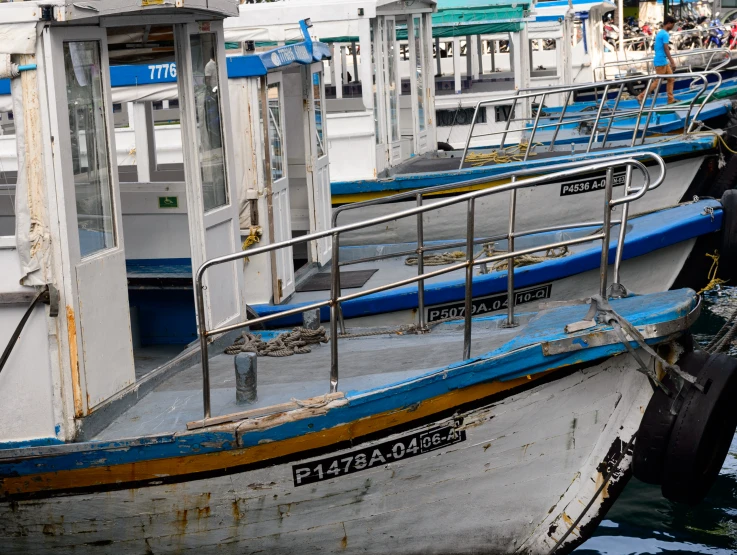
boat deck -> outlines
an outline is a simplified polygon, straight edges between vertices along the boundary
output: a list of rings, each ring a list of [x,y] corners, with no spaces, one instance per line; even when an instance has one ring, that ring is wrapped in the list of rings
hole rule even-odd
[[[339,340],[339,354],[340,392],[369,389],[398,382],[462,360],[463,338],[463,325],[456,323],[440,324],[431,333],[420,335],[403,335],[392,333]],[[330,356],[329,343],[312,346],[312,353],[281,357],[257,357],[258,401],[248,405],[236,404],[234,355],[218,354],[210,358],[210,372],[212,417],[288,402],[293,398],[306,399],[329,392]],[[202,419],[202,371],[198,362],[178,372],[159,385],[92,439],[107,440],[183,431],[187,422]],[[522,332],[524,326],[511,329],[500,327],[505,318],[497,316],[489,318],[480,318],[474,324],[472,338],[472,356],[477,356],[496,349]],[[529,315],[520,315],[522,323],[529,319]],[[365,333],[379,330],[365,328]],[[274,334],[268,331],[265,340]]]

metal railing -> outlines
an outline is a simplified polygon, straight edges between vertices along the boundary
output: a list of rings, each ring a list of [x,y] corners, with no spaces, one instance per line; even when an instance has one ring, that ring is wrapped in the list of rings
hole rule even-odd
[[[717,71],[727,66],[731,61],[731,50],[724,48],[718,49],[704,49],[675,52],[671,54],[679,69],[687,68],[690,73],[694,65],[699,67],[699,71]],[[602,82],[618,78],[621,74],[616,72],[610,75],[609,71],[624,67],[628,68],[627,73],[632,69],[638,69],[650,74],[655,72],[653,63],[654,57],[650,57],[628,60],[622,60],[607,62],[594,70],[594,80],[598,82],[600,76]]]
[[[606,296],[610,235],[612,223],[611,213],[616,206],[624,205],[614,267],[614,282],[619,283],[619,271],[625,236],[628,204],[640,198],[653,186],[658,186],[664,180],[665,166],[662,158],[650,151],[639,155],[658,165],[661,173],[653,183],[644,163],[630,156],[614,157],[603,162],[591,163],[541,176],[534,177],[437,201],[429,205],[422,205],[421,199],[418,206],[364,221],[353,223],[269,245],[262,246],[208,260],[199,267],[195,276],[198,328],[202,358],[204,419],[209,418],[211,410],[209,376],[208,339],[216,335],[280,318],[330,306],[330,393],[338,390],[338,331],[341,303],[354,299],[418,282],[418,300],[424,304],[424,281],[430,278],[465,269],[465,303],[463,345],[463,359],[470,359],[472,322],[472,287],[474,267],[504,260],[508,260],[507,300],[507,324],[514,326],[514,258],[541,251],[602,240],[600,293]],[[320,239],[326,237],[332,238],[332,253],[330,298],[239,323],[208,329],[204,295],[206,270],[214,266],[238,261],[245,258]],[[340,294],[340,238],[342,234],[403,218],[416,217],[418,222],[418,251],[421,260],[425,250],[423,242],[423,215],[445,207],[466,203],[466,260],[426,273],[421,265],[417,276],[349,294]],[[521,233],[515,229],[516,195],[518,189],[554,184],[573,177],[588,175],[605,170],[604,185],[605,198],[603,222],[577,223],[576,227],[599,225],[602,231],[584,236],[514,251],[514,238],[523,235],[572,227],[562,226]],[[508,252],[474,258],[475,237],[474,233],[475,203],[477,199],[503,193],[510,193],[510,217],[507,234]],[[623,198],[612,199],[614,167],[626,167]],[[643,184],[639,189],[631,190],[632,169],[642,172]],[[457,187],[469,186],[467,182],[460,182]]]
[[[591,131],[585,152],[590,152],[599,134],[599,126],[602,116],[606,116],[606,127],[602,136],[599,149],[605,149],[615,120],[621,120],[634,117],[635,121],[631,133],[630,147],[634,147],[641,138],[640,145],[645,143],[653,113],[684,111],[686,104],[656,106],[660,81],[667,79],[659,74],[621,79],[604,83],[575,85],[534,90],[477,102],[458,168],[463,168],[473,138],[482,136],[473,134],[481,107],[500,105],[512,106],[503,129],[482,134],[486,139],[501,135],[500,144],[489,144],[477,148],[504,149],[508,134],[523,131],[529,133],[522,161],[526,162],[535,144],[535,137],[541,129],[554,129],[548,146],[548,151],[553,152],[561,127],[573,124],[591,123]],[[721,84],[721,75],[716,72],[669,74],[668,79],[688,79],[692,81],[691,89],[695,93],[688,104],[683,125],[683,133],[690,132],[704,106],[712,97]],[[647,108],[649,95],[644,96],[637,109],[617,111],[628,85],[644,83],[648,91],[655,81],[655,92]],[[565,117],[569,108],[573,103],[575,94],[587,91],[597,91],[603,88],[603,101],[599,102],[597,112],[577,111],[574,116]],[[557,118],[544,117],[545,124],[540,122],[545,106],[545,100],[553,95],[565,95],[565,100]],[[537,103],[538,108],[532,118],[515,118],[515,111],[519,105]],[[526,121],[533,120],[530,128],[510,129],[512,121]],[[616,91],[613,106],[607,108],[610,91]],[[647,114],[644,125],[640,125],[643,114]],[[693,109],[698,101],[698,108],[695,113]],[[714,80],[709,84],[709,76]]]

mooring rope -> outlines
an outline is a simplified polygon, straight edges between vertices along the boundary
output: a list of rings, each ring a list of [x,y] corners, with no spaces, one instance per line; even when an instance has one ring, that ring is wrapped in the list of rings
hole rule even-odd
[[[246,331],[231,345],[225,349],[224,353],[233,355],[242,352],[252,352],[260,356],[280,357],[291,356],[295,354],[306,354],[311,352],[310,345],[328,342],[326,330],[322,327],[315,330],[302,327],[296,327],[292,331],[283,333],[267,342],[263,341],[259,336]]]

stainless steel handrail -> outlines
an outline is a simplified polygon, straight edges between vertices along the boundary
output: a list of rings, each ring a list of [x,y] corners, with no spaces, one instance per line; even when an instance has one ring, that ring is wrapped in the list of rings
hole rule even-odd
[[[677,62],[681,59],[694,58],[698,56],[708,57],[708,61],[702,71],[717,71],[727,66],[731,60],[731,50],[724,48],[717,49],[706,49],[692,50],[677,52],[672,52],[672,56]],[[612,68],[642,65],[646,65],[649,71],[653,70],[653,65],[654,55],[644,58],[606,62],[599,67],[595,68],[595,80],[599,74],[604,82],[617,76],[609,77],[607,71]],[[712,68],[712,64],[717,54],[722,54],[724,59],[720,61]],[[689,69],[692,66],[688,65]]]
[[[441,200],[430,205],[423,205],[382,216],[251,249],[211,259],[200,265],[195,275],[195,287],[199,336],[202,361],[204,419],[209,418],[211,412],[209,378],[208,339],[216,335],[326,306],[330,306],[330,338],[331,344],[330,393],[338,390],[338,331],[341,303],[356,298],[418,282],[465,268],[465,311],[463,358],[470,358],[471,340],[471,310],[473,266],[504,260],[509,260],[510,274],[514,274],[513,258],[526,254],[598,240],[602,240],[602,268],[599,293],[606,296],[608,259],[611,225],[611,211],[620,204],[627,204],[640,198],[650,189],[651,181],[646,165],[637,160],[629,158],[606,161],[513,182],[493,188],[470,192],[459,196]],[[331,236],[333,247],[330,299],[242,322],[208,329],[204,295],[204,279],[206,271],[213,266],[237,261],[260,254],[320,239]],[[562,180],[602,170],[606,171],[605,185],[604,222],[601,232],[573,239],[512,251],[511,246],[516,232],[511,224],[509,233],[510,251],[474,260],[473,255],[475,199],[505,192],[515,193],[519,189],[557,183]],[[340,234],[377,225],[401,218],[416,216],[420,218],[425,213],[461,203],[467,203],[466,260],[443,268],[356,293],[341,295],[339,289],[339,256]],[[643,185],[633,192],[630,181],[625,182],[624,197],[612,199],[613,171],[614,166],[627,168],[626,179],[630,179],[633,167],[642,173]],[[648,153],[661,170],[656,182],[661,184],[665,174],[664,159],[653,153]],[[615,254],[615,271],[619,268],[624,242],[620,240]],[[508,307],[507,325],[514,325],[514,297]],[[509,214],[514,215],[517,206],[511,205]],[[626,228],[626,220],[622,219],[621,226]],[[620,276],[615,272],[615,282]]]
[[[534,143],[534,138],[538,130],[544,128],[559,128],[572,122],[564,119],[565,111],[574,93],[587,90],[596,91],[604,87],[604,101],[600,102],[595,116],[588,112],[578,112],[582,115],[578,122],[593,121],[592,132],[586,147],[586,153],[590,152],[594,144],[597,130],[602,117],[610,90],[617,90],[617,98],[614,105],[617,106],[627,84],[645,82],[649,91],[653,81],[657,81],[656,93],[664,76],[658,75],[625,78],[604,83],[573,85],[562,87],[552,87],[546,91],[519,93],[503,97],[498,97],[477,102],[459,163],[459,169],[463,168],[470,146],[480,109],[485,106],[512,103],[512,108],[503,129],[484,134],[485,137],[501,135],[501,140],[499,146],[490,146],[485,148],[503,149],[510,130],[510,126],[516,106],[523,100],[531,101],[540,98],[532,127],[525,130],[530,133],[524,156],[525,162]],[[692,87],[698,89],[689,103],[683,133],[691,132],[693,122],[721,84],[721,74],[713,72],[684,73],[668,75],[667,78],[693,80]],[[637,120],[632,136],[632,147],[636,143],[638,131],[642,133],[642,145],[645,140],[653,112],[684,110],[684,105],[670,106],[655,106],[658,94],[654,94],[649,110],[644,107],[648,97],[644,97],[637,111],[625,111],[621,114],[607,112],[606,117],[609,118],[608,130],[614,120],[636,114]],[[540,115],[548,96],[563,93],[568,93],[566,105],[556,121],[540,124]],[[648,116],[644,127],[640,130],[640,119],[645,112]],[[555,132],[549,146],[549,150],[553,150],[558,134]],[[708,94],[703,96],[709,87],[709,75],[715,80]],[[700,103],[697,112],[692,115],[693,107],[700,98]],[[600,147],[605,149],[605,141]],[[699,81],[701,86],[695,86]]]

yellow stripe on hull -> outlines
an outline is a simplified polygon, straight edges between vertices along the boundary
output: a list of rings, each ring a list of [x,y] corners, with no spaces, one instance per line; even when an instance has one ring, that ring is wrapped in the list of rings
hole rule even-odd
[[[8,477],[0,480],[0,487],[4,495],[9,496],[43,492],[52,494],[56,491],[100,487],[139,481],[145,481],[215,471],[272,460],[330,446],[386,430],[440,413],[503,392],[507,392],[541,378],[554,371],[550,371],[508,381],[480,384],[444,394],[403,409],[389,411],[328,429],[289,439],[244,448],[211,453],[142,461],[111,466],[104,466],[44,473],[19,477]],[[270,415],[265,422],[266,426],[280,415]],[[237,427],[241,422],[228,427]]]
[[[332,205],[339,205],[348,204],[388,197],[406,191],[386,190],[388,191],[359,193],[342,195],[336,195],[332,196]],[[476,185],[456,188],[439,192],[426,194],[423,198],[431,198],[435,196],[461,194],[469,192],[498,186],[510,183],[510,179],[499,180],[481,183]],[[411,201],[411,199],[406,200]]]

